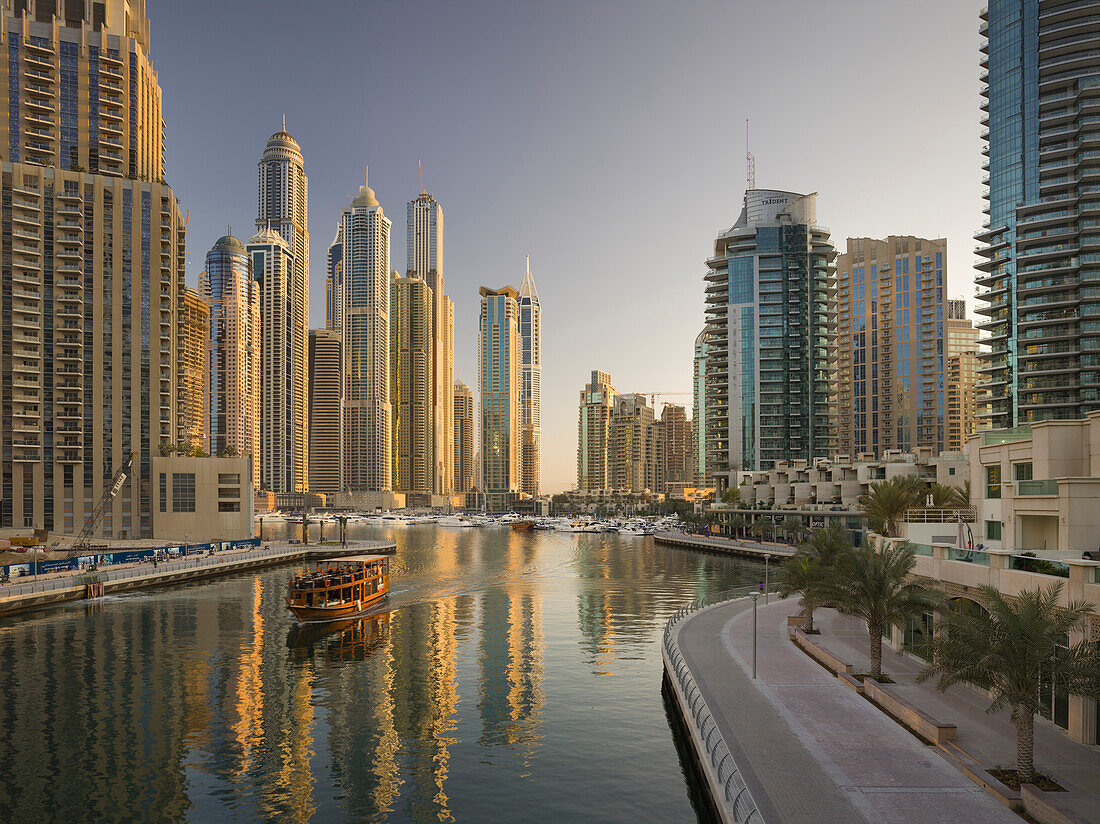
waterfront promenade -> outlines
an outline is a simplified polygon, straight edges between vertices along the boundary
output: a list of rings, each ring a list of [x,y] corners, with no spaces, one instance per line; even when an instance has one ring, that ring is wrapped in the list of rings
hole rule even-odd
[[[722,537],[702,535],[695,535],[679,532],[666,531],[655,533],[653,537],[657,543],[687,549],[717,552],[754,558],[763,562],[766,555],[779,560],[794,554],[796,550],[791,545],[731,539]]]
[[[393,541],[358,540],[345,545],[335,544],[309,545],[274,542],[254,549],[218,552],[210,555],[190,556],[163,562],[104,566],[94,571],[55,573],[35,579],[19,578],[0,586],[0,616],[73,600],[125,590],[167,585],[278,564],[366,553],[388,553],[395,549]]]
[[[758,607],[758,679],[752,680],[753,626],[751,599],[720,603],[686,617],[672,628],[677,644],[756,805],[762,824],[808,824],[825,821],[909,824],[914,821],[965,821],[969,824],[1018,824],[1019,818],[970,781],[931,746],[927,746],[862,697],[840,685],[837,679],[797,648],[788,638],[785,618],[798,608],[792,599]]]

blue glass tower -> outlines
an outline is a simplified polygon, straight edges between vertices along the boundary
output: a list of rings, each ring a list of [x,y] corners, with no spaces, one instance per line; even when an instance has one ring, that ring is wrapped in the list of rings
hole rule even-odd
[[[1061,0],[992,0],[982,16],[983,115],[988,219],[976,237],[980,241],[977,283],[982,289],[978,313],[988,318],[978,326],[988,332],[989,351],[981,355],[978,390],[979,424],[997,429],[1050,418],[1078,418],[1100,407],[1100,78],[1100,2],[1065,2]]]

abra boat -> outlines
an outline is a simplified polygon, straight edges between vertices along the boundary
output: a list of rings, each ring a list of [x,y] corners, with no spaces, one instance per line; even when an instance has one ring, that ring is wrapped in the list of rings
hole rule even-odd
[[[515,520],[511,522],[511,529],[519,531],[528,531],[534,529],[535,525],[534,521],[528,520]]]
[[[291,581],[286,599],[288,606],[299,622],[329,621],[354,615],[381,601],[388,593],[388,557],[380,555],[364,555],[319,562],[314,570],[295,576]]]

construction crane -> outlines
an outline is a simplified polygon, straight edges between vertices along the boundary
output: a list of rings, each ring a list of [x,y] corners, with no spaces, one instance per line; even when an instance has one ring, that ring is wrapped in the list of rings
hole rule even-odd
[[[72,547],[74,551],[84,549],[90,545],[90,540],[99,526],[108,506],[121,490],[132,468],[137,452],[131,452],[128,458],[113,476],[110,486],[105,491],[86,520],[83,528],[76,542]]]
[[[691,396],[694,394],[690,392],[639,392],[633,394],[640,394],[650,398],[650,404],[656,413],[656,400],[658,397],[673,396]],[[662,401],[663,405],[671,405],[666,402]]]

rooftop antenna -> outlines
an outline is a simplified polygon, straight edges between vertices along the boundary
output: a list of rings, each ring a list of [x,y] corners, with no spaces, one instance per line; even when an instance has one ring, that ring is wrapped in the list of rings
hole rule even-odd
[[[285,111],[282,116],[282,131],[284,132],[286,131],[285,126]]]
[[[753,191],[756,187],[755,164],[755,159],[749,148],[749,119],[746,117],[746,160],[747,182],[747,188]]]
[[[422,160],[418,159],[418,168],[420,187],[420,193],[423,194],[425,193],[423,185],[422,170],[422,166],[421,161]]]

